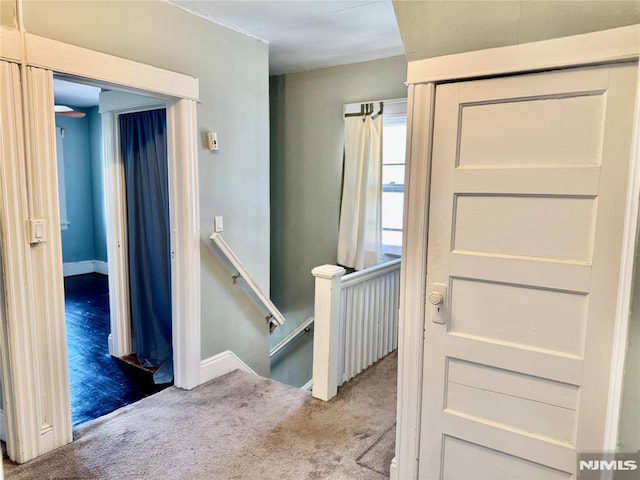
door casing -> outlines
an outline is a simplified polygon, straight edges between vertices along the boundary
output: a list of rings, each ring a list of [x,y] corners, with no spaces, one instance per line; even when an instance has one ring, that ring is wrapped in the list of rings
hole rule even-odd
[[[109,262],[109,299],[111,316],[110,320],[111,330],[108,341],[110,354],[115,357],[121,357],[133,353],[133,345],[131,328],[128,265],[128,225],[126,211],[126,196],[123,161],[121,154],[118,121],[119,115],[158,108],[166,108],[166,102],[150,97],[145,97],[112,91],[100,93],[100,110],[102,122],[103,158],[105,169],[105,204],[107,227],[107,246]]]
[[[419,478],[420,429],[423,386],[422,382],[426,279],[426,264],[435,88],[440,82],[481,78],[634,60],[638,59],[640,52],[640,24],[609,30],[520,45],[490,49],[410,62],[408,66],[408,87],[409,91],[406,178],[403,249],[401,287],[396,453],[391,466],[391,479]],[[636,105],[633,123],[634,134],[627,199],[625,209],[624,237],[616,315],[606,431],[603,441],[603,450],[615,450],[617,435],[625,349],[627,335],[640,188],[640,149],[639,145],[640,115],[638,92],[636,92]]]
[[[188,389],[200,384],[200,288],[199,215],[196,102],[198,97],[198,80],[192,77],[30,34],[21,29],[17,30],[0,27],[0,58],[24,66],[32,66],[99,85],[113,85],[132,92],[146,92],[162,99],[167,105],[167,123],[171,234],[173,343],[175,386]],[[47,345],[37,345],[30,341],[27,328],[15,332],[10,340],[4,335],[1,355],[4,374],[9,454],[14,461],[24,462],[71,441],[71,418],[68,414],[69,396],[68,388],[52,391],[51,382],[46,379],[36,386],[32,379],[8,374],[13,364],[28,363],[36,357],[40,363],[52,366],[66,365],[66,347],[63,334],[46,338]],[[63,302],[62,275],[45,275],[32,291],[34,302],[54,297]],[[48,418],[56,440],[52,442],[41,438],[41,432],[31,426],[31,420],[39,414]],[[12,305],[14,317],[37,326],[48,320],[30,314],[28,305]],[[27,411],[22,405],[36,405],[39,391],[47,393],[53,406],[52,412]],[[57,205],[56,178],[44,180],[53,183],[40,191],[48,205]],[[3,281],[10,288],[17,288],[23,277],[5,269]],[[26,251],[12,252],[12,262],[26,266],[30,265],[30,258]],[[62,269],[62,251],[50,252],[52,262]],[[48,109],[47,99],[31,99],[32,104],[42,103],[37,110],[44,112]],[[56,223],[52,218],[47,220],[50,235],[56,231],[50,227]],[[18,190],[25,189],[20,181],[12,181]],[[20,190],[7,195],[25,195]],[[63,319],[56,318],[56,325],[63,324]],[[8,348],[8,341],[20,348]],[[12,235],[20,236],[26,233],[14,231]],[[29,275],[44,274],[29,271]],[[49,142],[53,150],[56,142]],[[26,102],[22,108],[30,108]],[[27,162],[34,161],[27,156]]]

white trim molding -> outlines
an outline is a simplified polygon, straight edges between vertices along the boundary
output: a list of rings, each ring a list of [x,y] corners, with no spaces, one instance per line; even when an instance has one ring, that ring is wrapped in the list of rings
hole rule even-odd
[[[422,398],[422,373],[426,279],[426,267],[430,171],[431,165],[429,156],[431,151],[433,126],[432,110],[435,100],[435,84],[409,86],[409,97],[407,143],[407,160],[405,172],[405,207],[403,223],[406,227],[403,237],[403,256],[401,262],[400,308],[398,350],[398,393],[396,447],[396,478],[407,479],[418,478],[418,464]]]
[[[169,160],[169,176],[171,248],[172,322],[174,369],[174,384],[179,388],[190,389],[200,384],[200,378],[198,370],[201,360],[201,319],[200,232],[199,225],[200,215],[198,171],[196,102],[194,100],[182,99],[167,105],[167,133]]]
[[[94,81],[103,82],[145,91],[157,93],[167,96],[197,100],[199,95],[197,79],[189,76],[171,71],[79,47],[31,34],[25,33],[27,63],[31,65],[53,70],[59,73],[85,77]]]
[[[3,26],[0,29],[0,59],[18,63],[24,60],[26,64],[54,71],[60,74],[83,77],[91,82],[116,86],[120,89],[127,87],[133,92],[139,91],[152,92],[166,97],[199,100],[199,83],[197,78],[168,70],[80,47]]]
[[[104,275],[108,275],[108,263],[103,261],[96,260],[92,260],[94,270],[93,271],[94,273],[98,273]]]
[[[128,236],[128,224],[126,210],[126,191],[123,160],[121,155],[118,119],[119,114],[158,108],[166,108],[166,102],[155,98],[116,91],[102,91],[99,97],[99,106],[102,122],[104,177],[105,192],[106,234],[107,255],[111,262],[111,275],[109,279],[110,328],[109,354],[115,357],[121,357],[133,353],[133,346],[130,314]]]
[[[408,62],[407,84],[458,80],[517,73],[609,63],[633,60],[637,58],[640,39],[640,24],[608,30],[504,47],[499,47]]]
[[[638,68],[637,90],[635,102],[633,134],[625,211],[624,229],[618,293],[613,345],[606,426],[603,450],[615,452],[618,440],[619,420],[623,390],[624,368],[626,358],[630,316],[632,301],[634,277],[640,275],[636,260],[637,237],[640,207],[640,68]]]
[[[299,388],[303,389],[301,390],[312,391],[313,387],[313,379],[310,379],[310,380]]]
[[[30,287],[34,296],[34,308],[32,316],[20,320],[30,325],[32,332],[31,336],[24,340],[27,347],[26,355],[31,355],[34,360],[34,373],[35,385],[25,385],[26,390],[37,399],[36,413],[39,432],[30,439],[37,450],[24,447],[18,455],[23,462],[33,457],[25,453],[30,450],[32,454],[40,455],[72,441],[72,435],[67,362],[61,235],[59,229],[60,222],[58,204],[55,126],[54,116],[51,106],[53,102],[53,76],[50,70],[28,67],[23,70],[23,97],[24,101],[27,178],[26,187],[29,219],[42,219],[49,227],[46,241],[31,245],[29,253],[33,275]]]
[[[397,464],[396,457],[393,457],[393,458],[390,465],[390,479],[393,480],[399,480],[398,473],[398,469]]]
[[[115,357],[121,357],[133,352],[130,328],[129,308],[130,302],[128,268],[127,227],[124,176],[124,169],[122,163],[119,159],[120,151],[116,114],[112,112],[105,112],[101,107],[101,118],[102,122],[105,201],[106,235],[107,257],[111,264],[111,274],[109,280],[109,287],[110,323],[111,331],[109,345],[109,354]]]
[[[12,62],[20,62],[22,59],[21,34],[17,29],[13,29],[6,27],[0,27],[0,59]]]
[[[200,384],[207,382],[226,374],[238,369],[256,375],[258,374],[253,370],[235,354],[231,350],[227,350],[202,361],[200,367]]]
[[[0,347],[4,404],[7,416],[7,449],[9,457],[15,460],[36,456],[39,433],[36,411],[38,398],[34,378],[34,360],[31,354],[32,325],[27,320],[34,317],[34,297],[31,289],[25,289],[22,285],[31,285],[34,270],[31,265],[30,249],[25,233],[24,224],[28,216],[26,186],[26,170],[22,95],[20,89],[20,71],[17,65],[0,61],[0,103],[4,106],[0,110],[0,132],[3,140],[0,144],[2,158],[13,158],[17,161],[0,161],[0,239],[2,251],[13,253],[2,257],[0,298],[2,302],[0,309],[2,343]],[[24,446],[17,444],[16,439],[21,439]],[[12,400],[20,398],[20,402]]]
[[[87,260],[89,261],[69,262],[63,263],[63,276],[65,277],[93,273],[99,273],[104,275],[108,275],[108,266],[107,262],[95,260]]]
[[[478,78],[637,60],[640,50],[640,24],[609,30],[531,43],[464,53],[410,62],[408,66],[409,103],[408,140],[404,223],[407,227],[403,247],[400,322],[396,455],[391,470],[391,479],[417,479],[419,474],[420,429],[423,383],[422,379],[426,264],[426,243],[428,224],[433,109],[436,83]],[[626,255],[623,259],[621,284],[626,293],[619,294],[614,351],[623,353],[627,338],[628,308],[628,292],[632,279],[632,266],[637,222],[640,160],[637,144],[640,114],[636,112],[634,128],[636,135],[634,155],[632,159],[631,194],[627,202],[627,220],[624,234]],[[606,434],[602,444],[607,448],[615,448],[619,412],[621,372],[623,359],[614,357],[609,402]]]

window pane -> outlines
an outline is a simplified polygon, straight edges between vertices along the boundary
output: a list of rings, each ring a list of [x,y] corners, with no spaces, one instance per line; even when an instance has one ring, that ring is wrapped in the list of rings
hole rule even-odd
[[[385,228],[402,229],[403,201],[404,196],[402,192],[382,192],[382,227]]]
[[[382,243],[385,245],[389,245],[394,246],[401,247],[402,243],[402,231],[388,231],[382,230]]]
[[[406,116],[394,116],[390,118],[386,117],[383,129],[383,157],[382,180],[383,185],[382,202],[382,241],[384,253],[400,254],[402,242],[402,224],[404,188],[406,137]]]
[[[383,165],[382,172],[382,180],[383,184],[391,184],[404,185],[404,175],[405,165]]]
[[[383,133],[383,164],[405,164],[406,136],[406,124],[404,125],[385,125]]]

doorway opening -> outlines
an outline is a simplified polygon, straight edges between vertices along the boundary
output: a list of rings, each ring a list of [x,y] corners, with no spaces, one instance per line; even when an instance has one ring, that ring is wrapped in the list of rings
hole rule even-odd
[[[112,316],[124,311],[132,313],[131,289],[146,279],[155,278],[156,272],[150,271],[157,259],[146,258],[139,248],[130,260],[136,266],[128,272],[112,272],[108,249],[109,242],[117,241],[120,249],[129,250],[129,242],[118,242],[109,223],[107,212],[111,205],[126,206],[126,198],[113,199],[114,190],[109,188],[106,165],[122,163],[121,151],[103,149],[104,139],[114,135],[120,141],[119,128],[114,132],[104,132],[100,104],[101,89],[66,79],[55,78],[54,83],[54,96],[56,107],[56,140],[58,163],[58,176],[65,299],[65,316],[72,425],[76,426],[101,416],[172,385],[172,373],[156,384],[153,377],[158,366],[148,361],[142,363],[137,360],[135,342],[129,351],[112,352],[111,343],[114,324],[123,325]],[[170,277],[167,198],[165,212],[167,232],[164,241],[166,248],[166,276]],[[168,292],[162,292],[169,298],[168,319],[168,343],[171,344],[170,283]],[[141,215],[153,210],[154,202],[147,201],[142,204]],[[111,102],[120,95],[130,100],[132,95],[110,90]],[[128,295],[111,295],[111,290],[128,291]],[[131,316],[127,316],[128,330],[125,334],[131,336]],[[167,181],[166,153],[164,159],[164,185]],[[104,151],[116,154],[116,159],[105,158]],[[117,216],[127,219],[130,215],[123,211]],[[173,358],[168,357],[170,373]],[[161,149],[166,152],[166,137]],[[150,99],[141,96],[143,104]],[[132,280],[132,270],[138,276]],[[138,340],[145,340],[140,332]],[[154,103],[163,102],[153,98]]]

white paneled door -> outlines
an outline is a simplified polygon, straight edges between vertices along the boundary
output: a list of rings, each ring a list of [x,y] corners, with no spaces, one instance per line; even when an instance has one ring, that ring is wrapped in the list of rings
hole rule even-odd
[[[429,225],[421,437],[419,472],[421,478],[469,480],[560,479],[576,477],[576,452],[601,450],[603,442],[630,150],[636,63],[627,63],[439,85],[436,94]]]

